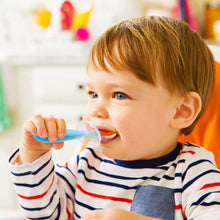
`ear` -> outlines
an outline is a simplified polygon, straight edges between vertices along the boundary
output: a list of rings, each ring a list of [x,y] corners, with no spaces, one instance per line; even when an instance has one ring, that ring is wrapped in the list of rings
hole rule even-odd
[[[190,92],[185,95],[181,97],[180,98],[174,115],[171,122],[171,127],[176,129],[180,129],[185,128],[191,125],[197,117],[201,110],[202,102],[200,97],[198,93],[194,92]]]

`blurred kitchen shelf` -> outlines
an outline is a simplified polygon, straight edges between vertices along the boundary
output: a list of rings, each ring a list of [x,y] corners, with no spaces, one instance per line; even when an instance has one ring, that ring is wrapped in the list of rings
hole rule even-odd
[[[82,64],[86,64],[91,43],[91,42],[72,41],[68,43],[60,43],[62,42],[54,43],[39,43],[23,45],[10,45],[9,47],[5,46],[1,50],[1,54],[4,52],[5,60],[14,66],[18,66],[41,65],[63,65]]]

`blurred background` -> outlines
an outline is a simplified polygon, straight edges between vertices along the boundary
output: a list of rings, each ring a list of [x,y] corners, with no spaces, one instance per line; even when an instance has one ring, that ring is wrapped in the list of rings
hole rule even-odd
[[[75,127],[81,119],[83,110],[86,102],[85,85],[86,76],[85,71],[88,53],[93,40],[110,26],[124,19],[146,15],[160,15],[169,16],[184,20],[210,44],[220,45],[220,0],[214,0],[119,0],[73,0],[69,1],[57,0],[8,0],[0,2],[0,168],[1,172],[0,191],[0,219],[12,219],[13,214],[17,220],[20,213],[15,194],[9,175],[7,162],[10,155],[19,145],[23,123],[34,114],[43,112],[56,114],[66,119],[68,127]],[[73,148],[73,142],[68,142],[63,150],[54,153],[55,160],[69,160],[77,148]]]

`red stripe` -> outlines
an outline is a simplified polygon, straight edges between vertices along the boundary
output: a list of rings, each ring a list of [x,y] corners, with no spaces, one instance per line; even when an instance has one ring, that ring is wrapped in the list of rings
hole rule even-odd
[[[186,212],[186,210],[188,203],[184,208],[183,212],[186,219],[187,219]]]
[[[203,185],[200,189],[200,190],[213,187],[218,186],[220,186],[220,182],[216,182],[218,183],[211,183]]]
[[[34,196],[24,196],[20,194],[17,194],[18,196],[24,199],[31,200],[33,200],[41,198],[45,196],[48,192],[52,186],[55,178],[55,177],[54,175],[51,183],[48,189],[47,188],[47,192],[46,190],[43,194]]]
[[[176,204],[175,209],[178,210],[182,209],[182,205],[180,204],[178,205],[177,206]]]
[[[71,214],[68,208],[69,207],[66,207],[66,211],[67,213],[68,219],[71,219]]]
[[[195,151],[182,151],[178,154],[180,155],[186,153],[191,153],[192,155],[195,154]]]
[[[65,165],[68,169],[69,166],[67,165],[69,165],[67,161],[65,164]]]
[[[132,203],[132,200],[131,199],[121,198],[116,197],[108,196],[101,195],[89,192],[85,190],[79,185],[77,185],[77,188],[83,193],[92,197],[103,199],[106,199],[114,201],[118,201],[128,203]]]

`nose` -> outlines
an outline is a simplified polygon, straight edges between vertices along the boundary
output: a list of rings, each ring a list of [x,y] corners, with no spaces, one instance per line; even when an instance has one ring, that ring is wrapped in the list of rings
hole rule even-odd
[[[93,103],[92,107],[91,105],[90,107],[91,107],[89,111],[90,111],[90,113],[91,117],[96,118],[100,118],[104,119],[108,118],[109,115],[108,112],[107,108],[104,102],[98,101],[100,102]]]

